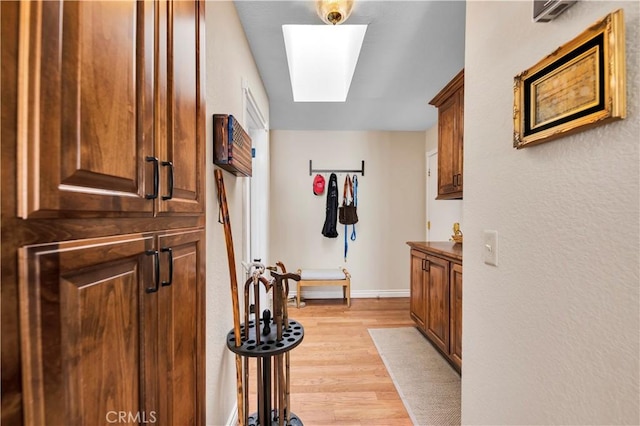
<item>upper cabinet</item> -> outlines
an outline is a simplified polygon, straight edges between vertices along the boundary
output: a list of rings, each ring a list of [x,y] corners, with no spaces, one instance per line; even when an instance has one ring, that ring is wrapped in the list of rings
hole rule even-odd
[[[160,159],[161,177],[160,188],[167,188],[159,193],[159,210],[161,214],[174,213],[198,213],[204,211],[204,188],[200,186],[204,183],[205,131],[205,117],[204,78],[200,70],[204,69],[205,54],[204,43],[204,14],[199,12],[203,5],[193,1],[160,2],[160,58],[161,68],[158,85],[164,90],[159,90],[159,99],[156,100],[158,132],[162,142],[156,145],[156,155]]]
[[[204,203],[205,199],[204,0],[36,1],[0,2],[2,29],[2,149],[0,153],[2,176],[2,323],[2,405],[0,411],[2,424],[106,424],[116,420],[108,413],[128,412],[143,423],[205,425],[205,312]]]
[[[464,69],[428,103],[438,108],[438,199],[461,199],[463,195],[463,136],[464,124],[463,120],[464,114]]]
[[[18,192],[18,215],[23,218],[51,217],[147,216],[170,212],[199,213],[203,211],[203,190],[200,186],[204,165],[204,103],[199,66],[203,31],[197,2],[120,1],[116,2],[21,2],[20,12],[19,75],[24,77],[18,84],[18,138],[20,149],[17,156],[18,182],[24,183]]]

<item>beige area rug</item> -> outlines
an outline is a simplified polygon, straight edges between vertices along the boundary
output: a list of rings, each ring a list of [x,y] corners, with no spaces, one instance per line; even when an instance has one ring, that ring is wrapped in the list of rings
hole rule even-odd
[[[460,425],[460,377],[414,326],[401,328],[381,328],[368,330],[404,404],[415,426],[440,425]]]

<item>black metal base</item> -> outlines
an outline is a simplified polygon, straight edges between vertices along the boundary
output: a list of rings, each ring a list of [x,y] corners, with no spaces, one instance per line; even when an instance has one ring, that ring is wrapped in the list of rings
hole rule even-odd
[[[285,426],[303,426],[302,422],[294,413],[290,413],[289,423],[285,421]],[[248,426],[261,426],[258,419],[258,413],[254,413],[249,417]],[[271,424],[266,426],[278,426],[278,414],[276,410],[271,411]]]
[[[250,320],[247,328],[245,331],[245,324],[241,324],[242,337],[241,342],[241,346],[235,346],[235,336],[234,329],[230,330],[227,337],[227,346],[233,352],[240,355],[250,357],[267,357],[277,355],[289,351],[299,345],[302,341],[304,337],[304,327],[294,319],[288,319],[288,325],[283,329],[282,340],[277,341],[277,327],[274,320],[270,320],[271,325],[269,335],[261,335],[264,325],[263,319],[259,319],[259,325],[256,330],[256,325],[254,320]],[[260,338],[260,344],[257,343],[256,332]]]

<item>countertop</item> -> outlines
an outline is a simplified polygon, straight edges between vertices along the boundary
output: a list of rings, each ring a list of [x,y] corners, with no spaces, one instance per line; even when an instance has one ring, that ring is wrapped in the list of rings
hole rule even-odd
[[[457,261],[462,262],[462,244],[457,244],[453,242],[439,241],[410,241],[406,243],[412,248],[424,252],[446,257]]]

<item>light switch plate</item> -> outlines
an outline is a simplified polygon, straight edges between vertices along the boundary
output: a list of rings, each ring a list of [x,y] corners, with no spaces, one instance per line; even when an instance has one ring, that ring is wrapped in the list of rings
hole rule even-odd
[[[485,230],[483,239],[484,243],[483,251],[484,255],[484,263],[490,265],[497,266],[498,245],[497,244],[497,231],[493,230]]]

